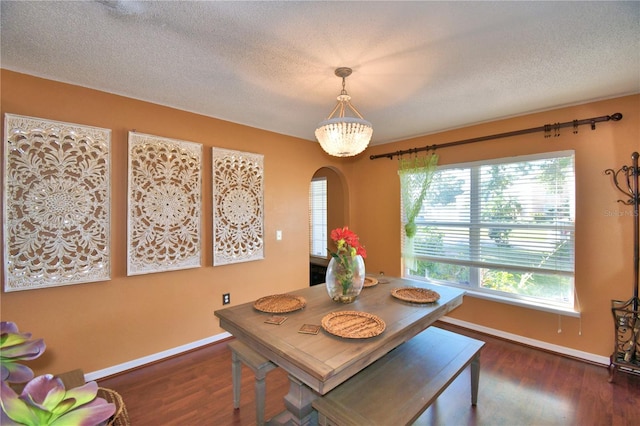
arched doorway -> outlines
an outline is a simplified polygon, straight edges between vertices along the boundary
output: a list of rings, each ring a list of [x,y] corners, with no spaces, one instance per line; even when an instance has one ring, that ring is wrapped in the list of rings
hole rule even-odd
[[[310,251],[310,285],[314,285],[323,283],[327,265],[330,259],[327,249],[331,247],[330,235],[330,230],[343,226],[348,223],[348,194],[344,177],[339,170],[329,167],[322,167],[315,172],[312,178],[312,182],[317,181],[324,181],[326,185],[326,225],[322,225],[322,230],[319,229],[317,224],[313,227],[312,195],[318,196],[318,193],[312,194],[312,189],[313,185],[310,185],[310,241],[316,241],[316,250],[313,250],[314,243],[309,244],[312,248]],[[323,242],[321,240],[318,246],[318,238],[322,238]],[[324,241],[324,247],[321,246]],[[324,234],[320,234],[323,230]]]

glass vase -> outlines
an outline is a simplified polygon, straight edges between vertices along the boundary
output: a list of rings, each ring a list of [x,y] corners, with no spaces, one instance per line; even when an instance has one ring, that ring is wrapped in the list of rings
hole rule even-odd
[[[362,256],[356,255],[355,257],[345,256],[341,256],[339,260],[332,257],[328,265],[325,280],[328,293],[332,300],[343,303],[350,303],[354,302],[362,290],[364,284],[365,274],[365,265]]]

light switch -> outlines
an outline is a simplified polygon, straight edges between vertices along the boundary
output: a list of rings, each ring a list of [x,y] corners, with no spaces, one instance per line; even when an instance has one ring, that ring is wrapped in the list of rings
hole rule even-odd
[[[281,239],[282,241],[282,232],[281,230],[277,230],[276,233],[276,240],[280,241]]]

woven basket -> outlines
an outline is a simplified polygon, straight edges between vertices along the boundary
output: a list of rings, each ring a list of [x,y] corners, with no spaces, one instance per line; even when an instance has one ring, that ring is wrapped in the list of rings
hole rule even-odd
[[[107,421],[106,425],[111,426],[129,426],[131,425],[127,411],[124,402],[122,398],[116,391],[107,388],[99,387],[98,391],[97,396],[102,398],[106,400],[107,402],[115,404],[116,410],[114,414]]]

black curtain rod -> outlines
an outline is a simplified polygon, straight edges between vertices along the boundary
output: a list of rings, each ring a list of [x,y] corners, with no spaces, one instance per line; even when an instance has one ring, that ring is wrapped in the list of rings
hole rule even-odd
[[[574,127],[574,133],[577,133],[577,126],[588,124],[591,126],[591,130],[595,130],[597,122],[614,121],[619,121],[624,116],[620,113],[615,113],[608,116],[603,116],[580,120],[574,120],[569,122],[549,124],[538,127],[485,136],[458,141],[432,145],[387,153],[369,156],[371,160],[382,158],[387,158],[391,159],[395,156],[399,156],[432,150],[472,143],[502,138],[543,131],[547,133],[554,132],[555,136],[559,136],[559,129],[567,127]],[[550,134],[544,136],[549,138]]]

